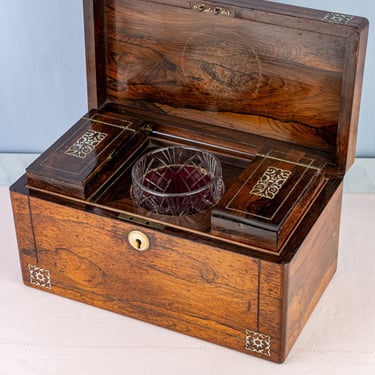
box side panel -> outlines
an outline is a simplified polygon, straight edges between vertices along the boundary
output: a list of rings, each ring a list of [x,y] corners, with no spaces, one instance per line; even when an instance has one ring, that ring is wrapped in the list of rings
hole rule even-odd
[[[88,104],[89,110],[99,108],[106,100],[106,77],[105,72],[106,68],[105,37],[104,0],[83,0],[84,21],[85,35],[86,63],[87,82]]]
[[[317,220],[312,229],[306,237],[299,250],[289,264],[286,265],[286,280],[285,343],[284,359],[286,357],[329,282],[336,271],[337,263],[340,218],[342,198],[342,181],[322,213]]]
[[[344,109],[340,112],[339,125],[337,156],[341,171],[347,171],[353,163],[355,158],[358,126],[364,69],[364,64],[367,44],[368,30],[368,24],[358,33],[354,33],[347,41],[347,49],[349,52],[346,58],[346,66],[343,83],[342,102],[341,108]],[[352,57],[357,55],[357,60]],[[347,94],[352,92],[353,95]]]
[[[250,257],[221,250],[208,245],[165,234],[150,228],[142,227],[31,197],[31,207],[40,268],[49,272],[51,292],[145,321],[241,351],[245,351],[247,330],[256,332],[258,305],[258,261]],[[133,229],[141,230],[150,240],[150,249],[142,252],[132,248],[128,241],[128,233]]]
[[[30,284],[30,272],[29,265],[38,265],[38,259],[36,251],[29,204],[29,196],[12,190],[10,193],[17,239],[22,273],[23,279],[26,284]]]
[[[259,291],[259,306],[258,331],[267,337],[270,343],[270,352],[276,362],[283,362],[282,350],[283,346],[282,335],[283,313],[284,293],[284,269],[283,265],[265,261],[260,261],[259,282],[260,286]]]

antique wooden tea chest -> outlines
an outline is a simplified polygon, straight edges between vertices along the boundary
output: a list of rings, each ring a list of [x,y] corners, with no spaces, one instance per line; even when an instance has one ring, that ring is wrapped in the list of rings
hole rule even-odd
[[[354,158],[368,25],[365,18],[289,6],[261,0],[233,0],[215,3],[180,0],[84,0],[84,6],[89,112],[29,167],[26,174],[10,188],[23,277],[26,285],[80,301],[213,342],[252,355],[277,362],[283,362],[336,269],[343,179]],[[131,169],[134,162],[148,150],[171,145],[193,146],[216,154],[222,165],[225,192],[219,203],[205,213],[178,217],[155,215],[135,205],[131,197]]]

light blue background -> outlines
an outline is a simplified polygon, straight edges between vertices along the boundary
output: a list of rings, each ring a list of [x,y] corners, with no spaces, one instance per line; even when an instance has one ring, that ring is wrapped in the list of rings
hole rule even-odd
[[[0,121],[0,152],[41,152],[68,129],[87,109],[86,80],[84,46],[82,2],[78,0],[0,0]],[[357,148],[357,157],[375,157],[375,129],[372,112],[375,106],[375,76],[371,71],[374,64],[374,36],[371,24],[375,17],[375,2],[371,0],[279,0],[283,3],[367,17],[370,22],[370,30],[361,108]]]

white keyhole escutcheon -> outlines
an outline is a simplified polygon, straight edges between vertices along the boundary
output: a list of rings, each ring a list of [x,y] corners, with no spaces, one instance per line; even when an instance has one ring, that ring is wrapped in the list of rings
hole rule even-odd
[[[136,230],[129,232],[128,237],[128,239],[130,244],[135,250],[140,251],[144,251],[148,250],[150,246],[150,242],[148,236],[142,232],[137,230]]]

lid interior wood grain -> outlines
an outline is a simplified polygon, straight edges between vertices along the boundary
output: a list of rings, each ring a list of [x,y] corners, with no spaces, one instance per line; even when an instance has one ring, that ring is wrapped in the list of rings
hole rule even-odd
[[[85,14],[89,101],[93,107],[110,102],[173,116],[182,119],[194,120],[281,140],[325,152],[328,160],[337,165],[339,172],[344,172],[354,160],[356,135],[367,32],[367,19],[342,15],[342,20],[333,18],[336,14],[260,1],[232,1],[230,5],[217,3],[213,4],[180,1],[103,0],[97,1],[85,0]]]

